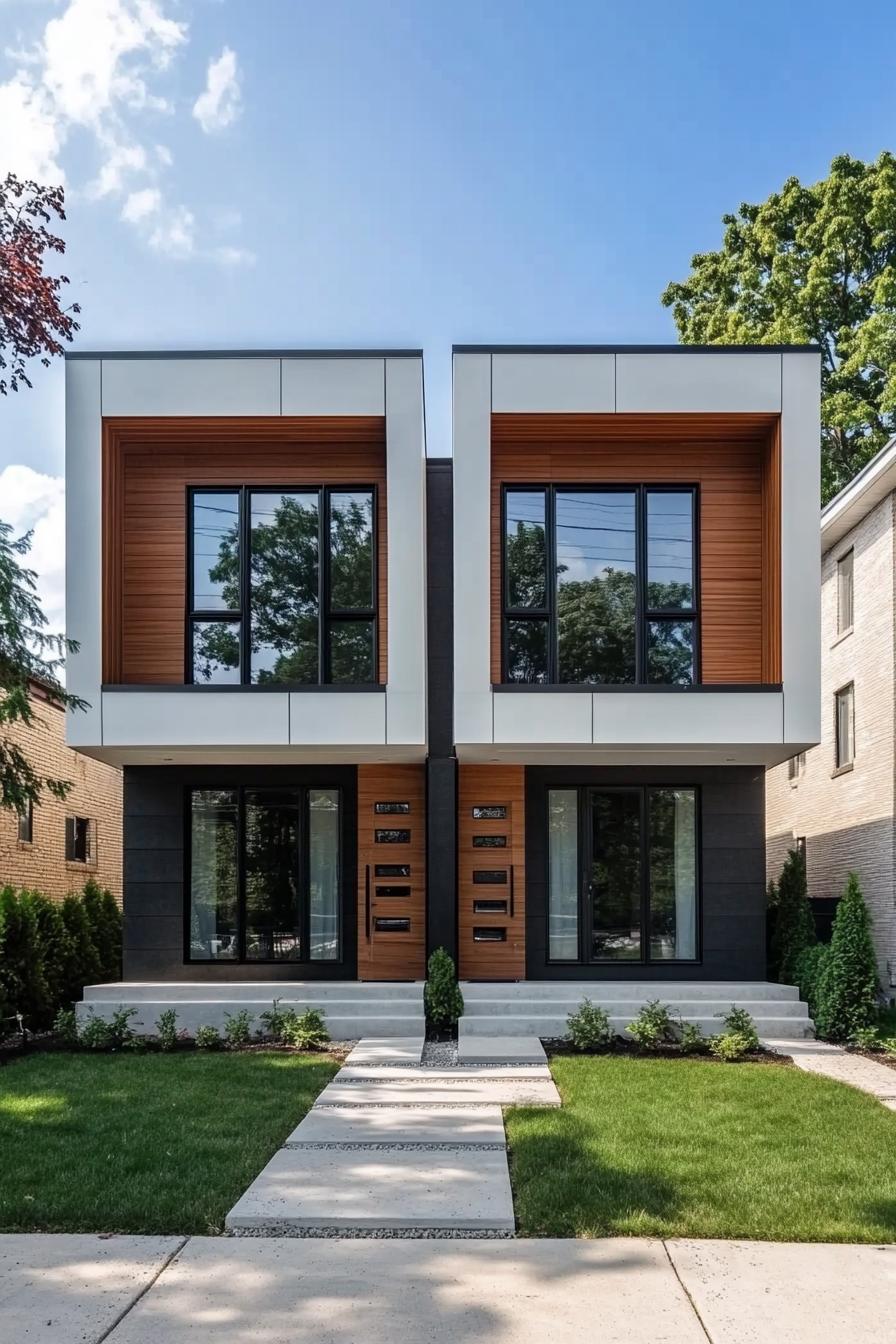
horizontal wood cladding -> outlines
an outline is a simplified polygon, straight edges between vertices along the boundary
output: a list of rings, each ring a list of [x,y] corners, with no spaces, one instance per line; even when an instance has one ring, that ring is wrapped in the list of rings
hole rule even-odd
[[[780,585],[780,442],[777,417],[766,415],[644,415],[496,415],[492,417],[491,536],[491,674],[493,682],[501,681],[501,485],[506,483],[547,484],[697,484],[700,501],[701,680],[704,684],[773,683],[781,680]]]
[[[358,979],[363,980],[413,980],[424,978],[426,945],[426,851],[425,766],[372,764],[358,766]],[[407,931],[389,931],[378,928],[377,920],[408,919]],[[408,803],[408,812],[377,813],[376,803]],[[409,876],[388,875],[377,876],[377,867],[409,866]],[[408,839],[390,843],[377,840],[377,832],[408,832]],[[388,888],[409,894],[385,894]]]
[[[525,767],[521,765],[458,764],[458,903],[459,971],[461,978],[477,980],[516,980],[525,978]],[[506,910],[493,913],[476,912],[476,901],[506,901]],[[475,930],[505,930],[503,941],[476,941]],[[474,808],[504,808],[507,816],[476,819],[473,814]],[[505,874],[506,880],[499,883],[477,883],[475,874]],[[504,838],[504,847],[478,847],[475,838]]]
[[[186,500],[188,486],[227,486],[375,485],[378,490],[378,675],[381,683],[387,680],[387,522],[385,420],[381,417],[234,418],[230,419],[169,418],[105,419],[103,429],[103,681],[108,683],[182,684],[184,680],[187,529]]]

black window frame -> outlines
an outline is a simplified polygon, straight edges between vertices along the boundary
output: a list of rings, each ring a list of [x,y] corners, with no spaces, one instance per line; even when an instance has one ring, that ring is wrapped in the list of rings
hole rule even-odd
[[[546,965],[589,968],[666,967],[688,967],[703,964],[703,893],[702,790],[700,785],[690,782],[671,783],[621,784],[572,784],[555,783],[545,786],[543,809],[546,841],[544,849],[546,906],[546,923],[550,918],[550,792],[574,791],[577,795],[577,858],[579,899],[578,942],[578,958],[552,958],[549,935],[545,941]],[[629,793],[639,795],[639,836],[640,958],[593,958],[590,954],[590,898],[588,864],[591,851],[590,819],[590,800],[593,793]],[[649,841],[650,793],[671,790],[687,790],[694,794],[695,824],[695,956],[691,958],[653,958],[650,954],[650,846]]]
[[[689,622],[693,628],[693,686],[702,684],[701,651],[700,558],[700,484],[687,482],[649,483],[599,483],[555,482],[549,483],[503,482],[501,489],[501,534],[500,565],[501,604],[501,684],[598,687],[606,685],[679,685],[652,681],[648,677],[648,628],[651,622]],[[597,681],[584,683],[565,682],[559,679],[559,638],[556,572],[557,562],[556,495],[571,491],[581,494],[602,494],[615,493],[635,495],[635,678],[633,682],[611,683]],[[692,500],[691,526],[692,536],[693,601],[690,608],[657,608],[648,603],[648,555],[647,498],[654,493],[690,493]],[[545,580],[546,606],[539,608],[514,608],[509,605],[509,576],[507,570],[507,497],[515,493],[543,494],[545,499]],[[526,620],[546,622],[548,631],[548,663],[546,681],[528,683],[511,679],[508,674],[508,622]]]
[[[95,828],[93,819],[74,815],[67,815],[65,819],[65,862],[88,866],[96,861],[96,847]],[[82,833],[84,841],[84,858],[78,857],[79,837]],[[80,826],[84,828],[81,833]]]
[[[183,910],[183,932],[184,964],[226,968],[230,966],[307,966],[315,968],[341,968],[345,951],[345,923],[343,905],[343,887],[345,875],[346,835],[345,799],[343,786],[323,779],[312,783],[294,784],[189,784],[184,786],[183,797],[185,876]],[[298,845],[303,898],[300,927],[301,948],[310,950],[310,793],[322,791],[336,792],[339,811],[337,889],[337,956],[332,958],[264,959],[246,957],[246,931],[245,796],[251,794],[295,792],[299,797]],[[208,792],[234,792],[237,796],[237,957],[216,959],[192,957],[191,928],[192,881],[192,794]]]
[[[379,588],[378,487],[374,483],[340,484],[294,484],[288,485],[190,485],[186,492],[186,566],[184,664],[185,684],[215,689],[225,685],[282,690],[303,689],[316,685],[375,685],[379,683]],[[318,678],[316,682],[252,682],[251,677],[251,624],[252,604],[251,581],[251,497],[257,495],[281,495],[294,493],[318,496]],[[193,603],[193,568],[194,564],[193,503],[195,495],[237,495],[238,507],[240,608],[231,610],[194,608]],[[333,608],[330,575],[330,532],[332,495],[370,493],[372,512],[371,542],[372,556],[371,589],[374,604],[369,608]],[[240,626],[239,680],[234,683],[198,682],[194,680],[194,628],[197,622],[216,622]],[[330,635],[333,625],[364,622],[372,626],[372,678],[364,682],[332,682]]]

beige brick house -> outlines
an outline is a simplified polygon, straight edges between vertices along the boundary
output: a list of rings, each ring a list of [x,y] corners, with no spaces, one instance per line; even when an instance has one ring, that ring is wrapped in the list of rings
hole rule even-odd
[[[804,844],[810,897],[840,896],[849,870],[857,871],[871,911],[882,986],[891,993],[896,984],[896,526],[896,441],[895,437],[821,513],[822,583],[822,735],[820,745],[769,771],[766,790],[768,875],[776,879],[789,847]]]
[[[121,770],[73,751],[65,742],[65,711],[48,701],[37,684],[31,690],[37,718],[30,728],[16,723],[5,728],[5,735],[16,743],[38,773],[70,781],[73,787],[63,802],[46,792],[41,802],[26,815],[18,816],[6,809],[0,810],[0,883],[37,889],[58,900],[82,886],[90,875],[121,900],[122,884],[122,791]]]

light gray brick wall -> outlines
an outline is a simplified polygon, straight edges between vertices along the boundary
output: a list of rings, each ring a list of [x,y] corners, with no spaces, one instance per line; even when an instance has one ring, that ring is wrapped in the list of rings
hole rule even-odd
[[[896,927],[894,819],[894,725],[896,718],[894,663],[894,612],[896,495],[889,495],[822,559],[822,736],[820,745],[806,753],[805,769],[796,783],[789,781],[787,764],[767,772],[766,819],[768,875],[777,878],[787,850],[798,836],[806,836],[808,884],[811,897],[840,895],[850,870],[857,871],[872,914],[882,985],[896,981]],[[852,680],[855,687],[855,762],[852,771],[835,775],[835,691]],[[851,546],[854,550],[854,622],[851,634],[837,635],[837,561]]]

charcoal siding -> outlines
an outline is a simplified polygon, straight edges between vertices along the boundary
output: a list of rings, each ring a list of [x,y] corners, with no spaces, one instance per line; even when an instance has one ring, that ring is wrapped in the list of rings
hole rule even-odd
[[[626,768],[528,767],[526,773],[527,968],[528,979],[609,980],[761,980],[766,978],[765,903],[764,775],[760,767]],[[614,785],[692,785],[700,788],[701,888],[701,961],[677,965],[560,966],[547,963],[547,852],[545,792],[548,787]]]
[[[356,917],[355,913],[357,778],[356,767],[264,767],[126,767],[123,772],[124,892],[123,975],[125,981],[169,980],[174,981],[250,981],[325,978],[354,978],[356,971]],[[343,799],[343,846],[342,895],[343,961],[331,964],[240,964],[187,962],[185,946],[186,840],[185,800],[188,787],[224,788],[245,785],[260,787],[294,787],[310,784],[340,787]]]

